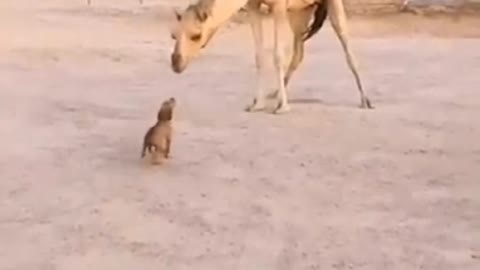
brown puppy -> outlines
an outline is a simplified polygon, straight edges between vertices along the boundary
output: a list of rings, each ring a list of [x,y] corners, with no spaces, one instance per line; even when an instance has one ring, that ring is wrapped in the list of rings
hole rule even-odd
[[[176,104],[176,101],[173,97],[163,102],[157,116],[157,123],[148,130],[144,137],[143,146],[141,156],[141,158],[144,158],[147,150],[152,154],[152,163],[161,163],[158,159],[158,154],[159,156],[168,159],[169,157],[172,135],[172,123],[173,111]]]

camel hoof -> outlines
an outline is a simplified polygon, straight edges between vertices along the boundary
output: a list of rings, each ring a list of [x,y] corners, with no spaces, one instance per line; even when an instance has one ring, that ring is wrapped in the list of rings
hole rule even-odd
[[[374,109],[374,108],[370,100],[368,100],[370,99],[366,97],[362,99],[361,103],[360,108],[365,109]]]
[[[291,110],[289,105],[285,103],[279,103],[277,107],[273,112],[275,114],[282,114],[290,112],[290,110]]]
[[[265,109],[265,106],[264,102],[260,101],[260,102],[256,99],[254,99],[251,105],[248,105],[245,109],[245,111],[250,112],[255,112],[260,111]]]

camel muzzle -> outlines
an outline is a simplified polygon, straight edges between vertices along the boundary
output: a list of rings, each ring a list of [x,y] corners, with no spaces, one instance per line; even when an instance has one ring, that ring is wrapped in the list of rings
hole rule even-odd
[[[171,64],[172,70],[176,73],[180,73],[184,71],[186,67],[186,65],[181,55],[179,54],[173,53],[171,56]]]

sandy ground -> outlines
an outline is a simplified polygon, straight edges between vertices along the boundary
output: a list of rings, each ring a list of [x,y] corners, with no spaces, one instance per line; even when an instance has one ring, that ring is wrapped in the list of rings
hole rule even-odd
[[[480,40],[474,37],[476,18],[432,19],[415,24],[411,18],[352,20],[355,51],[361,63],[361,72],[376,109],[368,112],[357,108],[358,96],[338,43],[329,25],[307,45],[307,58],[290,85],[292,113],[277,116],[266,113],[249,114],[242,111],[254,93],[254,63],[248,27],[234,24],[218,35],[213,43],[185,74],[176,75],[167,66],[171,45],[165,18],[167,1],[147,1],[147,7],[141,10],[135,1],[103,1],[88,9],[82,1],[27,1],[5,0],[0,3],[0,243],[0,270],[100,269],[105,270],[158,269],[391,269],[471,270],[480,269],[480,223]],[[142,135],[153,122],[160,103],[172,95],[178,99],[172,159],[162,167],[149,167],[139,160]],[[405,23],[409,31],[393,31],[394,22]]]

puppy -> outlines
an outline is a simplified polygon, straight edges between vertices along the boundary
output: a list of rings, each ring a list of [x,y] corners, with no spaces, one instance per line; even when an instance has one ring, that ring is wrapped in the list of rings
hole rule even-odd
[[[157,157],[168,159],[170,151],[172,136],[172,123],[173,111],[176,104],[176,100],[172,97],[162,103],[161,107],[157,115],[157,123],[148,130],[144,137],[143,146],[141,156],[142,160],[145,157],[147,149],[151,155],[152,153],[152,163],[161,163]]]

